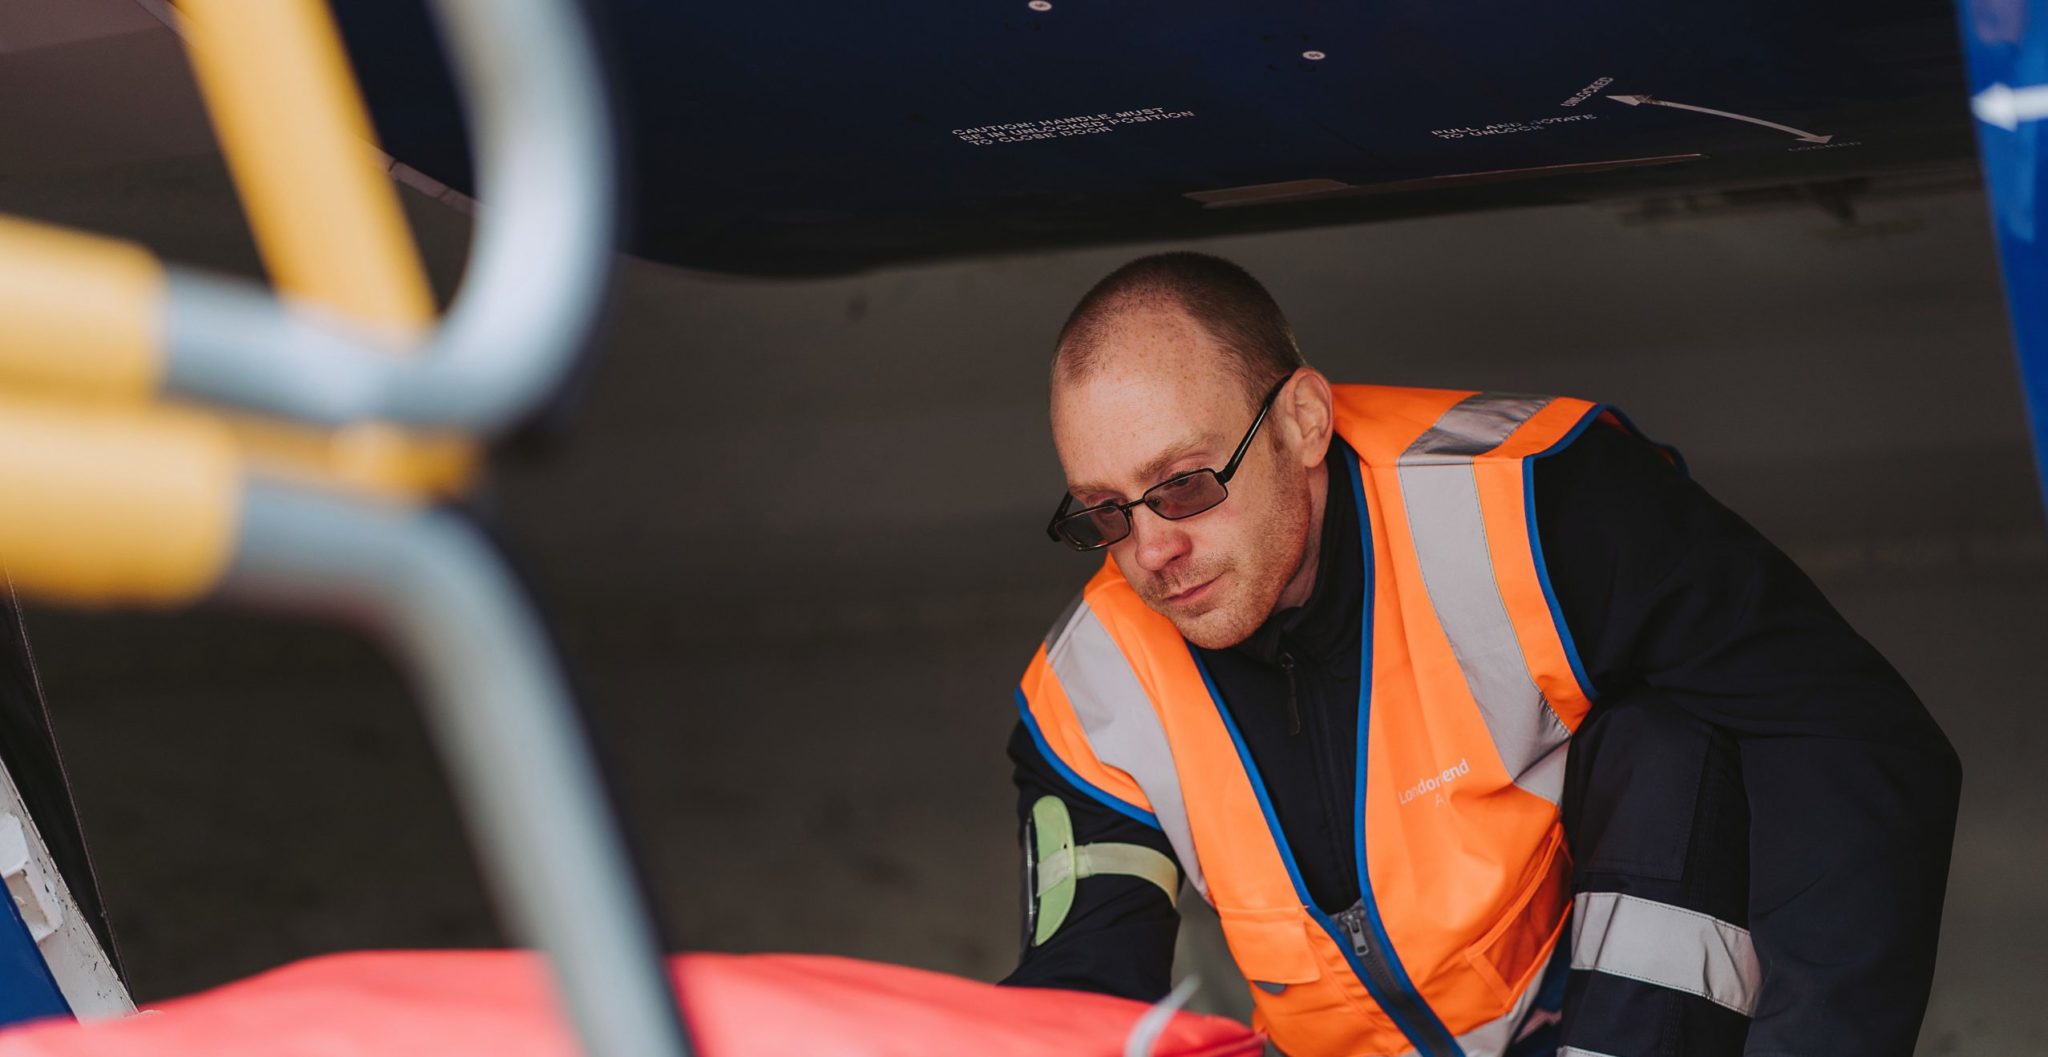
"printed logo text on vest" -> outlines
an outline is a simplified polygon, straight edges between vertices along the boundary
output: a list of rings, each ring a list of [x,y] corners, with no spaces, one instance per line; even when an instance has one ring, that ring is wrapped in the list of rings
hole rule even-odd
[[[1447,803],[1443,789],[1458,778],[1468,774],[1470,769],[1466,758],[1461,758],[1457,763],[1442,770],[1439,774],[1426,778],[1399,794],[1399,803],[1405,805],[1425,794],[1435,794],[1433,804],[1440,805]]]

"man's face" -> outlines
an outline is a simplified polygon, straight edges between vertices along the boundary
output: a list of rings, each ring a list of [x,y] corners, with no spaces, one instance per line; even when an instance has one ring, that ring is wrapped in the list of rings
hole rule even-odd
[[[1096,365],[1083,378],[1055,381],[1052,404],[1052,434],[1077,509],[1111,500],[1130,501],[1163,480],[1192,469],[1222,468],[1258,412],[1255,404],[1207,334],[1187,316],[1174,310],[1143,310],[1124,316]],[[1132,533],[1109,549],[1117,567],[1147,605],[1170,619],[1185,638],[1203,648],[1222,648],[1241,642],[1262,624],[1303,568],[1314,510],[1310,479],[1277,406],[1228,485],[1229,497],[1215,508],[1179,521],[1167,521],[1143,505],[1132,510]]]

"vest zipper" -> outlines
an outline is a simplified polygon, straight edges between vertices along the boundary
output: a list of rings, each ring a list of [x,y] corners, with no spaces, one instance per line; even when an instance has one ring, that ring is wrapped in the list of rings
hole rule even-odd
[[[1360,899],[1348,909],[1332,915],[1316,905],[1296,876],[1295,883],[1303,908],[1329,935],[1373,1000],[1392,1020],[1420,1057],[1464,1057],[1463,1049],[1417,991],[1403,985],[1395,968],[1397,957],[1386,942],[1376,943],[1370,881],[1363,849],[1365,839],[1363,794],[1366,739],[1369,731],[1368,703],[1362,688],[1357,742],[1359,790],[1353,821]],[[1232,738],[1265,815],[1269,832],[1291,873],[1294,869],[1291,849],[1271,809],[1260,775],[1197,649],[1189,643],[1189,653],[1202,677],[1212,702]],[[1369,687],[1369,673],[1362,669],[1361,677]],[[1291,656],[1283,667],[1292,675]]]
[[[1372,670],[1373,551],[1370,540],[1370,522],[1358,461],[1347,459],[1365,562],[1365,613],[1362,628],[1356,774],[1357,788],[1352,825],[1360,901],[1334,916],[1317,907],[1298,876],[1286,837],[1273,813],[1261,776],[1197,648],[1189,642],[1188,651],[1232,740],[1264,814],[1268,829],[1291,875],[1304,910],[1323,928],[1347,959],[1372,1001],[1386,1012],[1420,1057],[1466,1057],[1461,1045],[1418,992],[1401,984],[1405,972],[1397,973],[1398,957],[1388,941],[1374,942],[1382,933],[1377,924],[1365,847],[1365,792]],[[1293,657],[1285,655],[1283,667],[1290,679],[1290,710],[1295,708]]]
[[[1419,1057],[1466,1057],[1461,1045],[1414,987],[1401,985],[1408,979],[1377,918],[1367,853],[1366,798],[1372,676],[1372,609],[1374,597],[1374,553],[1370,538],[1370,519],[1359,462],[1347,461],[1358,515],[1359,539],[1364,561],[1364,614],[1361,619],[1360,687],[1355,750],[1354,850],[1359,900],[1329,923],[1342,928],[1343,937],[1329,930],[1340,944],[1348,939],[1350,961],[1375,1000],[1414,1046]]]
[[[1298,699],[1298,689],[1296,673],[1296,662],[1290,653],[1283,652],[1276,658],[1286,677],[1288,686],[1287,701],[1290,735],[1299,735],[1302,731],[1302,722]]]
[[[1331,920],[1340,927],[1348,940],[1355,964],[1367,978],[1376,999],[1397,1024],[1429,1024],[1434,1017],[1418,995],[1400,986],[1382,953],[1373,946],[1368,910],[1362,899],[1351,907],[1331,916]],[[1450,1057],[1461,1052],[1453,1040],[1450,1048],[1442,1048],[1433,1040],[1415,1037],[1419,1032],[1404,1031],[1423,1057]]]

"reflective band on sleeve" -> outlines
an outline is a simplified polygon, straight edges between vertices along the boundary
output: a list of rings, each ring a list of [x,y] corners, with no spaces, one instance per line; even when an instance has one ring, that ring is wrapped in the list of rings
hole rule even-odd
[[[1026,919],[1030,945],[1041,945],[1055,934],[1072,909],[1078,882],[1086,877],[1113,875],[1134,877],[1157,885],[1176,908],[1180,876],[1172,859],[1151,848],[1127,843],[1105,842],[1076,846],[1070,816],[1065,804],[1055,796],[1043,796],[1033,804],[1026,836],[1027,895],[1031,902]]]
[[[1397,471],[1411,535],[1428,595],[1505,768],[1517,786],[1556,804],[1561,798],[1569,732],[1534,682],[1494,574],[1472,457],[1493,449],[1549,401],[1545,399],[1478,394],[1457,404],[1399,458]]]
[[[1602,972],[1700,996],[1746,1016],[1753,1012],[1762,974],[1747,930],[1702,913],[1619,893],[1585,891],[1574,898],[1571,969]]]
[[[1086,601],[1075,607],[1047,642],[1047,659],[1078,718],[1098,761],[1127,773],[1142,787],[1162,830],[1176,851],[1180,864],[1198,891],[1207,892],[1195,853],[1184,800],[1167,737],[1147,693],[1123,653]]]
[[[1055,796],[1044,796],[1034,803],[1026,836],[1027,898],[1032,902],[1027,922],[1031,946],[1042,944],[1053,935],[1064,922],[1074,900],[1076,880],[1068,868],[1061,883],[1049,884],[1043,880],[1048,862],[1065,861],[1070,857],[1073,844],[1071,817],[1064,803]]]
[[[1179,874],[1172,860],[1154,849],[1134,844],[1103,842],[1072,847],[1068,853],[1037,864],[1038,888],[1041,895],[1070,878],[1077,881],[1088,877],[1113,875],[1133,877],[1153,883],[1167,896],[1169,903],[1177,906]]]

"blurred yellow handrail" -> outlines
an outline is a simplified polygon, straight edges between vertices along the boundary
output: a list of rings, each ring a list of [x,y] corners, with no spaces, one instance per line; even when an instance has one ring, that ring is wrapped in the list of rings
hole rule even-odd
[[[212,589],[222,576],[234,551],[244,470],[234,439],[212,415],[160,407],[82,406],[0,396],[0,544],[9,575],[25,593],[78,605],[189,603]]]
[[[285,295],[323,304],[365,325],[409,331],[425,329],[435,315],[432,293],[394,185],[381,166],[374,133],[331,13],[321,0],[176,0],[185,47],[254,236],[274,285]]]

